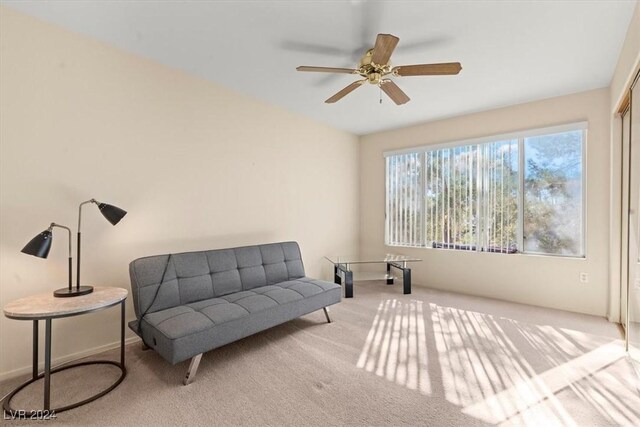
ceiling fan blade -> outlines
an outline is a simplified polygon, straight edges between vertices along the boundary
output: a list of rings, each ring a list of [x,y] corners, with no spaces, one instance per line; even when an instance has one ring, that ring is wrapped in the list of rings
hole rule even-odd
[[[397,105],[401,105],[407,103],[410,99],[393,81],[389,80],[382,80],[380,87]]]
[[[399,38],[390,34],[378,34],[376,40],[371,61],[376,64],[381,65],[386,65],[388,62],[395,48],[399,41]]]
[[[334,95],[326,100],[325,103],[334,103],[338,101],[362,85],[366,80],[367,79],[363,80],[360,80],[352,83],[338,92]]]
[[[344,68],[326,67],[304,66],[300,66],[296,68],[297,71],[310,72],[318,72],[333,73],[356,74],[356,69]]]
[[[459,73],[462,68],[460,62],[454,62],[452,63],[424,64],[410,65],[405,65],[394,67],[393,72],[399,76],[413,76],[436,75],[454,75]]]

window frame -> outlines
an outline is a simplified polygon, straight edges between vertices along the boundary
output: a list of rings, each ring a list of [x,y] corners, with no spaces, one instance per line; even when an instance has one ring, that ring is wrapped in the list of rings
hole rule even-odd
[[[541,128],[536,128],[476,138],[425,145],[383,152],[385,172],[385,201],[384,242],[385,246],[424,249],[438,249],[426,246],[424,231],[424,224],[426,213],[422,210],[421,221],[423,222],[420,246],[405,244],[392,244],[389,240],[389,179],[388,158],[399,155],[412,154],[419,154],[422,159],[421,163],[424,168],[427,152],[466,146],[480,146],[487,143],[493,143],[508,140],[518,140],[518,211],[517,236],[518,252],[514,254],[495,252],[486,252],[499,255],[519,255],[586,259],[588,250],[587,221],[587,197],[588,193],[587,188],[588,163],[587,159],[588,127],[588,121],[581,121]],[[568,132],[582,131],[581,156],[582,171],[581,176],[581,192],[582,199],[581,214],[582,218],[581,229],[581,253],[577,255],[567,254],[556,254],[528,251],[524,251],[524,202],[525,146],[524,141],[528,138]],[[426,175],[422,173],[420,189],[423,210],[425,205],[424,198],[424,188],[426,184]],[[464,252],[481,252],[481,245],[476,242],[476,251],[462,251]]]

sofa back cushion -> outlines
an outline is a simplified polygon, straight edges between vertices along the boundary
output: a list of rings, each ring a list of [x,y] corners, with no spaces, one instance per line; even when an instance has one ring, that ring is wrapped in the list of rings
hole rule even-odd
[[[295,241],[206,251],[153,256],[137,259],[130,263],[130,274],[135,313],[138,318],[144,314],[259,287],[304,277],[305,273],[298,244]]]

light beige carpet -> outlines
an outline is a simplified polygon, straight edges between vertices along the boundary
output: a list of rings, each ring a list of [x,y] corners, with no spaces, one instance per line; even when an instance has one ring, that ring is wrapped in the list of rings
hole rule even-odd
[[[612,425],[640,425],[640,398],[637,391],[638,379],[624,353],[618,327],[599,318],[414,287],[413,295],[401,295],[401,285],[389,286],[379,282],[356,283],[355,299],[345,299],[331,310],[334,323],[326,324],[320,311],[205,354],[194,383],[185,387],[180,384],[189,362],[171,366],[152,351],[143,351],[138,343],[127,347],[128,376],[117,389],[92,404],[60,414],[54,423],[61,425],[139,426],[144,425],[298,425],[395,425],[464,426],[487,425],[570,425],[589,426]],[[107,385],[118,374],[113,367],[85,367],[53,375],[53,405],[67,404]],[[41,404],[41,382],[19,394],[13,404],[18,408]],[[25,379],[21,378],[0,383],[0,396]],[[102,353],[101,358],[117,359],[117,351]],[[2,421],[8,424],[28,425],[27,421]]]

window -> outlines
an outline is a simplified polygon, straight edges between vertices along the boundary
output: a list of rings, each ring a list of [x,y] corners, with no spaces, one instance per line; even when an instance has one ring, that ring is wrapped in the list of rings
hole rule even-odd
[[[569,255],[582,255],[583,240],[582,231],[582,198],[583,190],[582,131],[569,132],[526,138],[524,142],[525,149],[524,166],[524,251],[529,252]]]
[[[580,124],[524,132],[506,137],[484,138],[471,143],[450,144],[436,148],[431,147],[386,154],[386,243],[390,245],[510,253],[520,252],[570,256],[584,256],[584,209],[583,205],[584,179],[583,155],[586,124]]]

